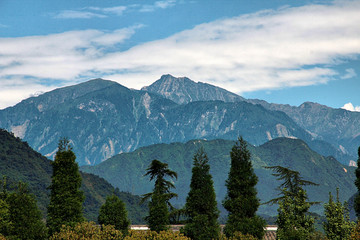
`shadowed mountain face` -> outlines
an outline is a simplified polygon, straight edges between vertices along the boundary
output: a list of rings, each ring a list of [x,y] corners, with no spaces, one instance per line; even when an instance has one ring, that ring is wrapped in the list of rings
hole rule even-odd
[[[1,128],[0,131],[0,180],[6,175],[8,186],[12,187],[17,186],[17,182],[21,181],[27,184],[31,193],[33,193],[36,197],[39,208],[45,217],[48,202],[49,204],[49,194],[48,185],[50,187],[52,171],[51,161],[29,147],[27,143],[20,140]],[[102,178],[91,174],[81,172],[82,180],[82,184],[81,189],[84,193],[85,197],[84,208],[84,214],[87,219],[93,221],[97,221],[98,212],[100,207],[104,203],[107,196],[115,193],[125,202],[131,219],[133,223],[143,223],[143,218],[146,214],[147,209],[146,206],[140,206],[140,197],[131,195],[132,194],[116,191],[112,185]]]
[[[175,192],[179,193],[179,198],[175,199],[175,204],[183,205],[189,190],[194,153],[202,146],[208,155],[218,203],[222,202],[226,193],[225,180],[227,179],[230,166],[230,151],[235,142],[226,140],[213,140],[209,141],[199,140],[192,140],[186,143],[157,144],[141,148],[133,152],[119,154],[96,166],[83,166],[81,170],[101,176],[122,190],[131,192],[135,194],[142,194],[152,191],[153,185],[148,178],[143,176],[152,160],[156,159],[169,164],[169,168],[178,173],[178,179],[175,183],[176,187]],[[320,187],[308,187],[307,191],[311,200],[327,202],[329,191],[336,193],[336,187],[339,187],[341,200],[347,200],[356,190],[354,183],[354,168],[341,165],[337,160],[331,157],[324,157],[315,152],[302,140],[283,138],[278,138],[257,147],[248,146],[252,156],[252,161],[255,172],[259,179],[257,186],[258,196],[263,203],[277,196],[276,187],[281,184],[270,174],[273,172],[263,167],[280,165],[300,172],[303,178],[320,184]],[[259,213],[275,215],[277,206],[262,205]],[[323,215],[323,209],[321,204],[314,210]]]
[[[145,91],[131,90],[114,82],[98,79],[70,87],[58,89],[44,94],[38,97],[28,98],[15,106],[0,111],[0,127],[13,132],[27,142],[37,151],[48,157],[52,158],[56,151],[59,138],[68,137],[73,145],[80,165],[95,165],[118,153],[132,151],[139,147],[157,143],[183,142],[193,139],[203,138],[210,139],[221,138],[234,140],[241,135],[252,144],[258,145],[264,143],[270,139],[281,137],[300,138],[310,143],[312,137],[296,124],[292,119],[282,112],[268,110],[259,105],[255,105],[245,102],[201,101],[191,102],[187,104],[178,104],[157,94]]]

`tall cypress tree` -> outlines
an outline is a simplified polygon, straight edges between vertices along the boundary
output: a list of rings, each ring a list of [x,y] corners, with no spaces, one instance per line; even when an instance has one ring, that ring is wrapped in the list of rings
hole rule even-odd
[[[358,193],[354,200],[354,207],[356,214],[357,217],[360,218],[360,147],[358,148],[358,152],[357,169],[355,171],[356,177],[355,184],[358,190]]]
[[[217,208],[216,196],[214,190],[212,177],[210,173],[209,159],[203,148],[200,148],[194,156],[193,160],[192,176],[190,186],[190,190],[187,197],[185,208],[188,219],[184,229],[184,234],[192,239],[203,240],[218,238],[220,231],[220,227],[218,222],[219,212]]]
[[[255,187],[257,183],[258,179],[254,172],[251,161],[251,156],[246,143],[241,136],[230,151],[231,163],[230,171],[226,182],[227,194],[223,203],[224,207],[229,213],[224,232],[228,237],[232,236],[235,232],[240,232],[243,234],[249,234],[260,239],[262,239],[264,232],[265,221],[255,214],[260,204],[257,195],[257,191]]]
[[[82,181],[78,165],[75,161],[76,157],[69,144],[69,139],[64,138],[59,141],[58,150],[56,154],[55,159],[52,163],[53,170],[52,181],[50,187],[51,192],[50,201],[48,208],[47,224],[50,234],[59,231],[62,225],[67,225],[74,226],[75,224],[84,220],[83,213],[83,206],[84,197],[83,192],[79,190]]]

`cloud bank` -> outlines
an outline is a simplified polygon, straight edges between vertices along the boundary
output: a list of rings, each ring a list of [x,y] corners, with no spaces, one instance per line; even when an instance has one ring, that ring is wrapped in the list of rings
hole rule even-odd
[[[350,78],[356,75],[354,69],[348,69],[344,77],[332,67],[345,61],[358,57],[360,53],[360,29],[358,25],[360,21],[360,1],[338,1],[331,5],[309,5],[301,7],[262,11],[257,13],[219,20],[199,25],[191,29],[180,32],[167,38],[142,44],[125,51],[118,51],[116,46],[127,41],[136,31],[140,31],[141,25],[134,26],[109,32],[96,30],[74,31],[48,35],[17,38],[0,38],[0,79],[17,82],[26,89],[26,86],[43,86],[36,90],[65,85],[97,77],[101,77],[117,81],[127,87],[138,88],[150,84],[164,74],[168,73],[178,76],[187,76],[197,81],[202,81],[217,85],[237,93],[241,93],[259,90],[323,84],[334,79]],[[0,91],[0,109],[11,104]],[[157,7],[170,7],[175,1],[158,1]],[[23,98],[23,94],[15,101],[15,87],[13,104]],[[98,9],[98,14],[104,13],[105,9]],[[1,80],[0,89],[5,89]]]

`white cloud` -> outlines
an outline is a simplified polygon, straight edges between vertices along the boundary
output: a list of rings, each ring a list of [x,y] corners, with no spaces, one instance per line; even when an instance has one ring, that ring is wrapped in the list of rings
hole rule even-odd
[[[53,16],[55,17],[53,18],[70,19],[80,19],[99,18],[105,18],[106,16],[106,15],[94,13],[93,12],[83,11],[65,10]]]
[[[152,12],[158,9],[164,9],[175,6],[176,0],[164,0],[162,1],[157,1],[152,5],[145,5],[141,6],[140,10],[138,11],[143,12]]]
[[[87,7],[86,9],[90,10],[103,12],[105,14],[109,14],[109,13],[111,14],[122,15],[127,8],[126,6],[117,6],[113,7],[106,8],[94,7]]]
[[[344,70],[346,71],[346,74],[340,78],[343,79],[349,79],[357,76],[357,75],[354,69],[351,68],[349,69]]]
[[[360,106],[353,106],[353,104],[351,103],[347,103],[341,108],[349,111],[353,111],[360,112]]]
[[[81,10],[64,10],[58,13],[53,15],[54,18],[65,19],[81,19],[100,18],[104,18],[108,17],[109,14],[122,15],[123,13],[127,8],[126,6],[117,6],[113,7],[106,8],[94,7],[90,7],[84,8]]]
[[[258,90],[269,90],[279,88],[322,84],[334,79],[348,78],[356,73],[353,69],[347,69],[343,77],[332,67],[347,59],[360,55],[360,29],[358,25],[360,21],[360,1],[338,1],[331,5],[310,5],[294,8],[284,8],[259,12],[202,24],[164,39],[142,44],[125,51],[117,51],[114,47],[131,37],[139,26],[107,32],[97,30],[75,31],[52,35],[17,38],[0,38],[0,79],[23,76],[30,76],[29,84],[33,83],[31,79],[55,79],[64,81],[63,85],[67,83],[97,77],[115,80],[128,87],[137,88],[150,84],[163,74],[168,73],[178,76],[187,76],[194,80],[212,83],[234,92],[241,93]],[[172,5],[174,1],[167,1],[157,5],[164,7]],[[0,80],[0,90],[3,85]]]
[[[0,109],[2,109],[14,105],[20,101],[20,100],[25,99],[38,94],[40,92],[44,92],[52,90],[56,87],[52,86],[45,86],[39,83],[34,79],[30,81],[21,77],[14,77],[7,79],[1,79],[0,86]]]

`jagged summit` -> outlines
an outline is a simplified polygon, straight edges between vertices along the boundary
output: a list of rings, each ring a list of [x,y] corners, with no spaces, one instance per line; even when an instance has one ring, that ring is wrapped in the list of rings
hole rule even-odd
[[[169,74],[161,76],[161,78],[149,86],[143,88],[140,90],[156,93],[175,102],[179,104],[185,104],[191,102],[197,101],[220,100],[225,102],[229,102],[244,101],[244,98],[241,97],[224,89],[205,83],[199,82],[195,82],[190,79],[186,77],[181,77],[177,78]]]

